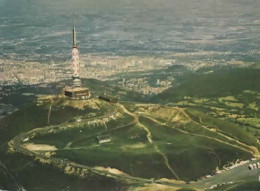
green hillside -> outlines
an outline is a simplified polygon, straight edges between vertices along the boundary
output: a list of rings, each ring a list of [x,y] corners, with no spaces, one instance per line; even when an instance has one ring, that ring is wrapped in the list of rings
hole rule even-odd
[[[38,100],[35,104],[19,111],[22,117],[15,121],[11,121],[12,117],[19,114],[15,113],[2,121],[7,125],[11,127],[19,126],[12,135],[28,131],[34,127],[27,125],[40,112],[44,115],[34,122],[35,127],[44,126],[44,128],[32,131],[29,140],[23,142],[30,145],[50,145],[58,150],[48,153],[60,160],[64,159],[91,167],[100,166],[116,169],[135,177],[161,179],[159,178],[178,179],[188,181],[195,180],[205,175],[214,173],[217,168],[221,169],[233,163],[237,160],[246,160],[257,154],[256,143],[247,133],[236,126],[208,116],[198,111],[189,109],[185,111],[181,109],[156,105],[144,104],[136,104],[128,102],[124,105],[118,103],[113,106],[107,103],[96,100],[86,103],[86,107],[82,107],[83,101],[74,101],[62,98],[52,101],[49,99]],[[112,142],[102,145],[98,144],[96,139],[97,135],[110,135]],[[49,123],[53,125],[51,127],[46,120],[52,102],[52,108],[51,115]],[[97,117],[109,114],[110,112],[113,117]],[[79,118],[83,120],[79,122],[74,121]],[[112,107],[117,108],[114,114]],[[213,132],[212,128],[218,129]],[[67,113],[72,114],[67,117]],[[90,122],[92,120],[96,121],[94,123]],[[45,156],[45,152],[41,153]]]
[[[235,68],[233,69],[225,69],[217,70],[212,73],[207,74],[199,73],[191,73],[188,75],[186,75],[179,79],[180,83],[177,87],[170,88],[157,96],[154,99],[160,102],[166,103],[181,100],[186,96],[195,97],[216,97],[232,95],[236,95],[243,92],[245,90],[249,90],[260,91],[260,69],[255,69]]]
[[[25,105],[24,107],[17,111],[0,120],[0,189],[17,190],[22,187],[28,190],[36,190],[40,187],[43,190],[64,190],[68,189],[85,190],[99,190],[104,186],[109,190],[124,190],[128,187],[121,183],[116,183],[113,179],[93,175],[83,180],[76,176],[67,175],[58,169],[51,166],[41,164],[33,158],[20,153],[9,153],[7,142],[17,135],[39,127],[54,125],[70,122],[75,122],[78,117],[92,117],[94,112],[97,117],[113,110],[114,108],[104,102],[101,103],[97,100],[93,100],[91,104],[87,103],[82,103],[78,105],[76,99],[75,101],[62,98],[56,100],[56,96],[52,97],[46,97],[46,99],[40,99],[30,104]],[[66,140],[66,137],[57,137],[53,140]],[[51,103],[52,107],[50,117],[48,122],[48,117]],[[1,164],[5,165],[4,171]]]
[[[153,104],[145,104],[133,102],[121,102],[113,104],[102,101],[95,98],[87,100],[72,100],[60,95],[41,97],[17,111],[0,120],[0,150],[1,154],[0,161],[9,161],[4,163],[11,173],[20,172],[14,176],[18,183],[33,190],[39,185],[52,182],[48,177],[49,170],[57,180],[70,182],[67,174],[74,177],[70,180],[80,181],[79,186],[72,184],[75,188],[81,189],[83,185],[89,184],[92,189],[99,189],[97,182],[104,182],[109,190],[115,188],[126,190],[130,186],[137,186],[142,187],[152,182],[166,186],[173,185],[179,188],[185,187],[190,188],[209,188],[201,182],[206,175],[213,176],[219,169],[224,173],[229,167],[238,162],[248,160],[254,157],[259,157],[259,145],[253,135],[238,124],[232,123],[225,120],[216,118],[204,113],[203,105],[213,108],[212,104],[226,106],[226,108],[233,107],[240,107],[241,101],[246,98],[242,96],[231,96],[211,98],[185,98],[186,103],[182,105],[178,102],[169,102],[174,106],[185,106],[185,108]],[[40,172],[46,181],[29,183],[22,177],[26,173],[35,173],[38,180]],[[248,116],[259,105],[251,103],[253,99],[248,99],[248,104],[244,106],[248,109]],[[109,143],[99,143],[96,136],[105,136],[110,138]],[[0,172],[0,177],[7,185],[13,179]],[[241,95],[258,96],[256,90],[252,91],[242,91]],[[89,80],[84,82],[84,86],[94,89],[93,83]],[[63,185],[55,184],[54,186],[57,190],[64,189]],[[113,93],[118,92],[117,88],[111,89],[108,85],[107,90]],[[98,81],[95,86],[103,86]],[[246,176],[250,171],[243,172]],[[85,184],[80,179],[86,180]],[[192,183],[195,180],[198,184]],[[46,189],[50,187],[42,186]]]
[[[210,73],[205,72],[207,69],[202,69],[194,73],[190,73],[189,75],[185,75],[178,79],[179,83],[165,91],[153,97],[151,101],[162,103],[171,106],[176,106],[198,110],[208,114],[215,118],[219,118],[225,121],[236,123],[240,128],[245,130],[259,140],[260,140],[260,86],[260,69],[240,68],[219,68]]]

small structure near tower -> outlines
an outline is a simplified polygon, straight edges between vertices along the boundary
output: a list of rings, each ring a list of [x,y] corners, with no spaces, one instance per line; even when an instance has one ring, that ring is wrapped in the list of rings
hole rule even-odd
[[[86,99],[91,97],[91,93],[89,92],[87,88],[81,87],[80,72],[79,57],[79,53],[77,45],[76,36],[75,22],[74,23],[73,34],[73,38],[72,57],[72,65],[73,73],[72,77],[73,81],[73,86],[65,89],[65,96],[69,97],[73,99]]]
[[[98,98],[107,102],[113,103],[117,103],[118,102],[118,98],[106,95],[107,94],[103,94],[98,97]]]
[[[98,137],[97,135],[97,140],[99,144],[111,142],[111,137],[108,135],[99,135]]]

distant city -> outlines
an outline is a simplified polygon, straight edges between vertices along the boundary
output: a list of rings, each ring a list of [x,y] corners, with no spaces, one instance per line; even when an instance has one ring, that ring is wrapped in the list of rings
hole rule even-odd
[[[131,90],[146,94],[157,94],[170,87],[171,87],[173,78],[169,78],[166,80],[157,79],[153,84],[157,85],[154,87],[150,87],[150,85],[145,78],[141,78],[125,79],[124,74],[145,71],[155,71],[175,65],[182,65],[191,71],[195,71],[201,68],[219,65],[236,65],[242,67],[246,67],[254,62],[244,62],[239,60],[231,59],[232,53],[210,52],[201,51],[196,53],[175,53],[165,58],[155,57],[144,57],[130,56],[126,57],[118,56],[103,56],[87,54],[83,55],[80,55],[81,59],[80,62],[81,78],[91,78],[103,81],[112,81],[110,80],[118,81],[118,85],[120,85]],[[72,75],[71,64],[71,60],[57,62],[53,61],[43,63],[35,61],[24,61],[1,59],[0,64],[1,78],[0,85],[5,85],[5,86],[18,84],[29,85],[37,85],[44,86],[45,84],[69,79]],[[221,59],[213,58],[221,56]]]

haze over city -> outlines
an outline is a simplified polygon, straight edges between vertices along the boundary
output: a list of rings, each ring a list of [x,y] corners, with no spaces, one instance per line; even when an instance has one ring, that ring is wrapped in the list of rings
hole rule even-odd
[[[181,1],[177,0],[127,0],[123,1],[117,0],[99,0],[95,1],[87,0],[64,1],[58,0],[53,1],[49,0],[42,1],[38,0],[0,0],[0,17],[1,21],[0,30],[0,58],[6,58],[10,54],[14,54],[18,57],[21,56],[34,57],[38,55],[53,57],[68,58],[70,50],[68,48],[71,44],[71,28],[73,24],[72,17],[74,11],[76,18],[76,24],[78,32],[78,43],[82,54],[89,53],[99,53],[121,55],[163,54],[172,52],[225,51],[238,53],[246,51],[248,54],[259,55],[260,23],[259,1],[255,0],[246,1],[242,0],[185,0]]]

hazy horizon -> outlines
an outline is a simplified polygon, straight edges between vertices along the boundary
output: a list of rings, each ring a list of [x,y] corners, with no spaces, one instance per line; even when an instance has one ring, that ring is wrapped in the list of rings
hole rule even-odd
[[[17,0],[0,0],[1,29],[0,38],[1,43],[0,50],[0,59],[10,54],[14,54],[18,56],[31,55],[39,55],[44,56],[49,55],[54,57],[59,56],[70,55],[70,48],[72,44],[71,32],[73,24],[72,16],[74,11],[76,16],[76,26],[78,34],[78,43],[81,53],[108,53],[118,55],[124,54],[127,55],[146,54],[179,52],[214,51],[246,52],[259,51],[260,27],[260,17],[259,8],[260,2],[255,0],[248,1],[222,0],[197,0],[193,1],[189,0],[180,1],[176,0],[142,0],[138,1],[132,0],[123,1],[115,0],[99,0],[94,2],[89,0],[64,1]]]

